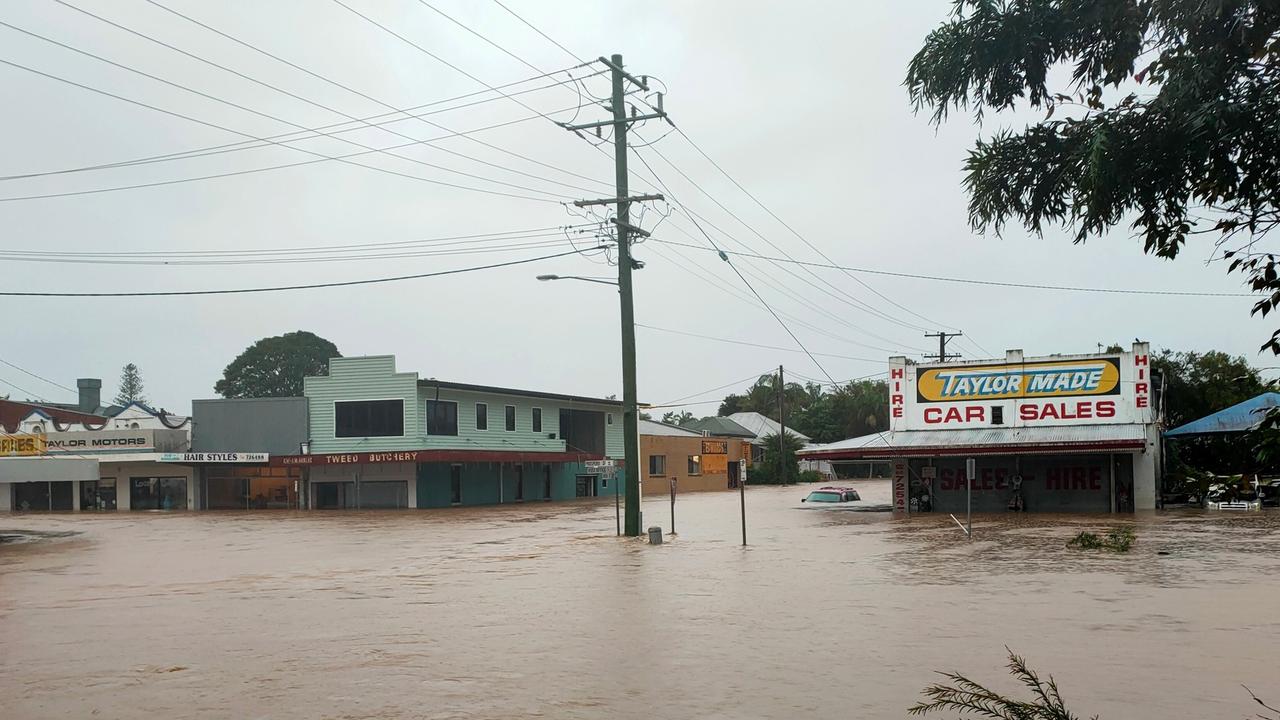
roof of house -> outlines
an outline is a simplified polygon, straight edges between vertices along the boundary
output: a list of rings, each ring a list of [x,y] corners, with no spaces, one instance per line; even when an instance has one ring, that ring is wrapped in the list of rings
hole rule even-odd
[[[728,419],[753,432],[758,441],[767,436],[778,434],[780,426],[778,422],[758,412],[741,412],[730,414]],[[794,436],[807,443],[812,438],[790,427],[786,427],[787,434]]]
[[[1014,427],[990,427],[938,430],[890,431],[857,437],[824,445],[810,446],[798,451],[797,456],[809,459],[845,459],[886,458],[910,456],[957,456],[982,454],[1126,450],[1130,451],[1145,448],[1147,442],[1143,426],[1131,424]]]
[[[681,427],[701,432],[705,432],[711,435],[725,437],[756,438],[756,433],[726,417],[713,416],[692,421]]]
[[[64,424],[73,422],[79,423],[88,421],[97,424],[105,421],[106,417],[65,409],[55,404],[23,402],[4,399],[0,399],[0,429],[9,432],[16,432],[20,423],[35,411],[39,411],[50,418]]]
[[[1242,433],[1256,428],[1271,409],[1280,406],[1280,393],[1268,392],[1180,426],[1166,432],[1165,437],[1179,437],[1223,433]]]
[[[691,437],[702,437],[702,433],[687,428],[656,421],[639,419],[639,434],[643,436],[668,436]]]
[[[500,387],[443,381],[432,379],[419,379],[418,384],[422,387],[437,388],[541,398],[561,400],[590,404],[622,406],[622,401],[614,398],[598,398]]]

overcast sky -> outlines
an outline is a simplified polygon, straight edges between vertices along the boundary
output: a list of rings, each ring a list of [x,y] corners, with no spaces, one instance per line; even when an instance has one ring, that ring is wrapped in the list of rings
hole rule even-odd
[[[951,2],[505,2],[516,12],[583,58],[622,52],[629,70],[657,78],[667,89],[665,108],[684,131],[771,210],[838,264],[885,271],[1054,285],[1241,292],[1204,239],[1173,262],[1147,257],[1126,230],[1079,247],[1058,231],[1039,239],[1012,227],[1003,238],[974,235],[968,227],[960,164],[974,139],[1031,117],[989,117],[981,128],[959,114],[938,130],[912,112],[901,78],[925,34],[946,16]],[[257,113],[185,91],[0,26],[0,59],[188,117],[167,114],[0,64],[1,176],[41,173],[203,149],[417,107],[539,74],[416,0],[341,0],[422,48],[413,47],[331,0],[156,1],[360,93],[355,94],[250,50],[143,0],[66,0],[85,10],[298,97],[241,78],[49,0],[11,0],[0,9],[0,20]],[[437,167],[375,153],[324,160],[534,116],[514,101],[488,92],[415,112],[490,101],[388,126],[298,141],[299,150],[273,145],[185,160],[0,181],[0,199],[138,185],[319,160],[295,167],[130,190],[0,202],[0,250],[47,253],[236,251],[416,241],[539,229],[579,222],[559,201],[610,196],[614,170],[609,155],[541,118],[473,134],[454,138],[393,151]],[[442,379],[594,395],[620,394],[618,307],[614,289],[596,283],[535,281],[539,273],[611,276],[603,257],[572,256],[495,270],[387,284],[263,294],[166,298],[6,298],[0,358],[68,387],[79,377],[101,377],[112,395],[123,363],[139,364],[150,400],[180,413],[211,391],[227,363],[258,338],[305,328],[333,341],[344,355],[395,354],[399,369]],[[922,328],[959,327],[970,341],[953,345],[972,359],[1022,347],[1029,355],[1094,351],[1097,343],[1149,340],[1155,348],[1241,353],[1260,366],[1280,364],[1255,352],[1272,327],[1249,316],[1248,298],[1169,298],[997,288],[856,274],[888,302],[840,271],[737,258],[736,265],[822,363],[816,367],[714,252],[686,215],[657,204],[642,216],[655,237],[634,249],[646,267],[635,275],[637,321],[670,330],[787,348],[755,348],[642,328],[638,332],[640,399],[660,404],[785,365],[794,377],[847,379],[883,371],[892,349],[912,356],[934,347]],[[154,291],[301,284],[431,272],[573,251],[561,236],[402,246],[401,252],[464,248],[486,252],[323,262],[181,266],[0,261],[4,288],[26,291]],[[704,160],[685,139],[652,121],[639,129],[633,158],[632,192],[655,191],[644,157],[678,202],[706,219],[703,227],[723,248],[821,262],[821,258]],[[430,0],[432,5],[544,72],[568,69],[578,62],[489,0]],[[555,119],[603,119],[587,93],[608,93],[607,77],[520,94],[519,101]],[[0,394],[71,401],[74,393],[0,365]],[[404,175],[537,198],[517,198],[454,188]],[[514,93],[566,80],[562,73],[509,88]],[[714,403],[690,409],[714,415]]]

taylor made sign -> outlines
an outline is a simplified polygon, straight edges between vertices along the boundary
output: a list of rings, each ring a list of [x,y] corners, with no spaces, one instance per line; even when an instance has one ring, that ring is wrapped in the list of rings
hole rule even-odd
[[[1149,359],[1146,351],[1080,358],[1038,358],[1020,362],[924,366],[890,363],[890,420],[894,430],[1046,425],[1132,423],[1151,422]]]
[[[162,453],[159,462],[178,463],[268,463],[271,457],[267,453],[231,452],[188,452],[186,453]]]

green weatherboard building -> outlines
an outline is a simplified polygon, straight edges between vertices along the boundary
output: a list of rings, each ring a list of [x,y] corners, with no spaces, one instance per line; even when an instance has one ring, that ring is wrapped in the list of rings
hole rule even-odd
[[[303,386],[309,414],[309,436],[303,454],[271,457],[271,464],[305,468],[306,506],[315,509],[372,508],[427,508],[595,497],[621,492],[622,470],[612,479],[587,462],[623,457],[621,401],[422,379],[415,373],[396,372],[394,355],[330,359],[328,376],[306,378]]]

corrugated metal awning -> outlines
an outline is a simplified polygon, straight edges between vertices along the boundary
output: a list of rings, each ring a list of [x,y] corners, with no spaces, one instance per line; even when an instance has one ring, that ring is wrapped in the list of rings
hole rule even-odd
[[[99,479],[99,467],[97,459],[46,457],[6,458],[0,461],[0,483],[30,482],[95,481]]]
[[[923,455],[941,456],[1042,453],[1051,452],[1131,451],[1144,449],[1147,442],[1144,425],[1113,424],[1109,425],[1089,425],[977,428],[942,430],[892,431],[863,436],[825,445],[807,447],[797,453],[800,457],[812,459],[847,459],[880,458]]]

